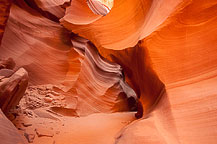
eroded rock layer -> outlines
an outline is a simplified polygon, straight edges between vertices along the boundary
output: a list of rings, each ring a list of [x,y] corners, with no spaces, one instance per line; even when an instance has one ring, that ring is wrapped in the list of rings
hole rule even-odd
[[[11,12],[5,32],[3,40],[0,48],[1,58],[5,58],[12,57],[16,62],[18,68],[22,66],[28,70],[31,83],[35,84],[50,83],[55,83],[64,79],[64,75],[66,74],[68,65],[67,60],[67,53],[71,48],[71,43],[66,40],[70,40],[70,34],[65,30],[57,23],[50,20],[44,17],[37,12],[32,8],[30,8],[27,4],[23,2],[21,6],[13,4],[11,8]]]
[[[122,74],[122,70],[121,66],[115,63],[112,63],[101,57],[98,52],[96,47],[88,40],[77,36],[72,36],[72,43],[74,48],[83,58],[81,61],[81,66],[79,74],[71,90],[73,90],[84,103],[88,103],[88,105],[79,105],[78,109],[86,110],[86,113],[92,109],[93,112],[105,112],[114,111],[112,112],[119,111],[129,110],[131,108],[135,110],[135,106],[137,98],[135,93],[132,88],[127,85],[124,80],[124,75]],[[85,109],[89,106],[89,110]]]
[[[107,58],[122,65],[126,73],[127,80],[137,93],[143,106],[143,115],[145,116],[147,109],[151,108],[156,101],[153,97],[162,87],[161,81],[165,86],[166,91],[161,93],[164,100],[153,114],[152,118],[147,120],[147,124],[154,126],[147,131],[148,135],[143,137],[150,137],[150,139],[143,140],[143,138],[133,141],[128,142],[131,143],[143,143],[147,142],[152,143],[156,142],[159,143],[215,143],[217,139],[214,135],[216,135],[216,125],[213,120],[217,117],[212,113],[217,111],[213,102],[216,98],[216,92],[213,87],[216,82],[215,78],[216,74],[216,25],[216,1],[212,0],[206,1],[171,1],[157,2],[153,1],[148,4],[143,5],[138,1],[145,11],[136,10],[132,10],[137,1],[133,5],[127,6],[124,13],[121,8],[125,2],[130,5],[130,1],[125,1],[120,5],[116,4],[110,14],[107,16],[89,24],[89,23],[83,25],[79,24],[71,23],[64,16],[61,21],[64,26],[73,31],[93,41],[97,46],[101,54]],[[129,13],[131,10],[142,14],[139,20],[132,24],[133,19]],[[135,34],[140,27],[142,32],[139,39]],[[129,134],[126,139],[119,142],[126,143],[132,139]],[[145,38],[133,48],[127,48],[135,45],[140,38]],[[128,14],[122,19],[116,20],[122,14]],[[151,71],[156,77],[151,77],[146,72]],[[131,28],[138,28],[131,33],[134,33],[128,35],[131,31]],[[138,136],[147,130],[141,129]],[[157,137],[156,141],[152,141],[151,137]],[[143,54],[142,59],[140,57],[145,51],[147,55]],[[158,13],[163,13],[162,15],[157,17]],[[153,131],[153,135],[149,133],[149,130]],[[122,28],[115,27],[120,24]],[[139,63],[138,70],[135,66]],[[116,12],[120,14],[115,17]],[[160,130],[159,134],[154,133]],[[121,1],[116,1],[116,3],[121,3]],[[126,50],[117,51],[124,48]],[[123,19],[128,17],[130,20]],[[147,103],[151,105],[146,107]],[[105,50],[107,49],[115,49],[113,50]],[[140,78],[144,75],[144,79]],[[155,97],[159,97],[159,93]],[[146,127],[144,123],[142,127]],[[129,72],[133,70],[132,74]],[[209,120],[213,122],[208,123]],[[139,78],[136,76],[138,74]]]
[[[102,123],[103,131],[111,131],[112,138],[98,130],[100,136],[109,138],[109,142],[113,142],[117,144],[158,143],[177,144],[186,144],[191,143],[202,144],[206,143],[213,144],[217,143],[217,114],[217,107],[215,103],[217,96],[215,86],[217,82],[217,26],[217,0],[114,0],[114,4],[109,13],[96,15],[87,3],[83,0],[62,1],[54,0],[49,1],[45,0],[23,1],[14,1],[5,31],[3,30],[7,20],[9,7],[8,3],[0,3],[3,7],[3,22],[1,29],[4,35],[0,49],[0,58],[7,58],[12,57],[17,63],[16,69],[23,67],[29,72],[30,80],[32,85],[45,84],[56,84],[55,93],[59,93],[65,97],[65,105],[57,105],[49,107],[51,111],[64,116],[85,116],[94,113],[103,113],[129,110],[134,109],[135,99],[138,98],[136,117],[140,119],[130,124],[118,132],[111,129]],[[88,133],[88,139],[75,139],[85,136],[85,132],[79,131],[81,135],[73,134],[76,143],[91,141],[93,143],[102,143],[106,142],[96,136],[95,142]],[[52,98],[45,98],[44,100],[53,104]],[[70,139],[70,134],[62,135],[66,140]],[[84,128],[82,124],[76,128]],[[39,129],[37,135],[42,135]],[[84,126],[91,127],[91,123]],[[88,123],[88,118],[83,122]]]
[[[11,8],[11,12],[5,33],[4,40],[1,46],[0,52],[2,53],[1,57],[12,57],[17,63],[16,69],[22,66],[29,72],[30,84],[34,85],[43,84],[52,84],[59,85],[64,94],[68,96],[69,103],[75,103],[77,107],[72,107],[81,115],[85,115],[97,112],[110,112],[131,110],[135,110],[136,106],[136,100],[137,98],[135,92],[125,82],[122,69],[120,65],[108,61],[100,56],[97,49],[90,41],[72,34],[59,24],[51,19],[46,18],[39,10],[28,3],[27,4],[20,0],[20,3],[13,4]]]
[[[193,1],[188,5],[168,18],[162,26],[159,29],[143,40],[140,49],[147,51],[151,67],[159,78],[165,85],[166,92],[163,94],[163,98],[160,104],[152,114],[150,118],[132,126],[123,136],[123,139],[118,140],[118,143],[156,143],[216,143],[216,124],[213,120],[217,118],[215,114],[217,108],[213,102],[216,98],[216,91],[214,87],[216,80],[216,45],[217,39],[216,35],[217,33],[215,25],[217,24],[216,13],[217,2],[212,0],[210,1]],[[137,127],[144,127],[134,132],[131,131]],[[107,51],[104,55],[114,54],[113,52]],[[134,138],[130,137],[135,133],[139,134]],[[127,51],[124,55],[129,55],[129,50],[124,50]],[[144,125],[150,125],[149,129]],[[153,134],[149,134],[151,130]],[[147,137],[147,139],[143,139],[143,137]]]

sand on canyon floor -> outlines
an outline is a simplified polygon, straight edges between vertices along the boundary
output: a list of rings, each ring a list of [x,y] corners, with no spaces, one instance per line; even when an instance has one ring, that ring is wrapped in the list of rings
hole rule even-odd
[[[42,85],[38,86],[29,86],[24,96],[17,107],[11,111],[11,113],[9,116],[13,123],[18,129],[21,134],[29,143],[38,144],[108,144],[115,143],[115,141],[119,136],[120,131],[126,126],[135,120],[135,112],[128,112],[106,113],[97,113],[82,117],[76,114],[76,110],[72,108],[67,108],[67,102],[64,95],[54,88],[58,88],[52,85],[51,85]]]

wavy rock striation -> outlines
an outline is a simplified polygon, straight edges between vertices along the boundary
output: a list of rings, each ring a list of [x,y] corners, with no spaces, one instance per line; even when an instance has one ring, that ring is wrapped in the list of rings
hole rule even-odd
[[[96,47],[89,41],[78,36],[72,35],[59,24],[51,19],[47,19],[43,14],[34,7],[33,8],[22,2],[12,5],[11,9],[11,13],[5,33],[4,39],[0,49],[1,57],[12,57],[17,63],[16,69],[22,66],[29,72],[30,84],[36,85],[41,84],[54,84],[60,86],[63,94],[67,95],[68,103],[76,103],[76,110],[81,116],[97,112],[110,112],[132,110],[136,110],[136,94],[125,82],[121,66],[110,62],[100,56]]]
[[[5,58],[12,57],[15,61],[17,65],[16,69],[22,66],[26,69],[29,73],[30,80],[32,84],[55,83],[59,82],[64,79],[64,76],[67,72],[68,63],[67,62],[67,54],[70,50],[72,46],[69,40],[70,34],[57,23],[44,17],[37,12],[32,8],[25,3],[20,0],[20,5],[13,4],[11,8],[11,12],[5,32],[3,40],[0,48],[1,58]]]
[[[92,41],[97,47],[101,55],[122,66],[126,75],[127,82],[135,91],[140,98],[143,109],[138,109],[146,118],[147,111],[157,103],[158,97],[163,98],[160,104],[152,114],[151,118],[147,120],[143,119],[144,123],[140,125],[137,132],[127,131],[133,135],[137,133],[133,140],[126,131],[126,137],[121,140],[122,135],[116,143],[147,143],[207,143],[216,143],[216,124],[214,120],[217,117],[212,113],[216,113],[216,107],[213,102],[216,98],[216,92],[213,88],[216,82],[216,33],[216,1],[212,0],[206,1],[159,1],[144,2],[140,0],[129,3],[132,1],[115,1],[114,7],[108,15],[94,22],[83,25],[79,24],[71,23],[64,16],[61,20],[62,24],[67,28],[76,33]],[[144,130],[145,125],[151,125],[151,129]],[[128,5],[127,9],[123,12],[122,6]],[[141,44],[135,44],[142,38]],[[138,13],[134,17],[130,17],[136,12]],[[153,130],[153,135],[148,132]],[[154,142],[152,137],[157,138]],[[163,93],[164,86],[165,84],[165,90]],[[132,124],[132,129],[135,128]],[[143,134],[147,131],[148,134]],[[146,139],[142,138],[150,137]]]
[[[79,105],[78,109],[85,110],[87,112],[92,110],[94,112],[108,112],[113,111],[111,112],[119,111],[130,110],[129,107],[135,110],[135,104],[137,99],[136,94],[131,87],[129,87],[127,83],[125,83],[123,74],[121,66],[115,63],[110,62],[100,56],[95,46],[88,40],[77,36],[72,36],[72,43],[74,48],[83,58],[81,62],[81,66],[79,74],[74,84],[73,89],[81,100],[89,105]]]
[[[215,88],[217,81],[217,27],[217,4],[216,0],[145,0],[114,0],[114,6],[106,16],[94,14],[85,1],[81,0],[72,0],[69,7],[65,1],[47,1],[35,0],[34,2],[18,1],[11,6],[11,13],[4,34],[0,50],[0,58],[11,57],[17,62],[17,69],[22,66],[28,70],[31,84],[58,84],[62,86],[59,90],[65,95],[68,102],[76,101],[75,108],[79,115],[83,116],[98,112],[111,112],[129,110],[135,106],[130,103],[136,104],[134,97],[138,97],[138,112],[136,116],[140,119],[130,124],[118,133],[115,144],[151,143],[186,144],[191,143],[202,144],[206,143],[213,144],[217,143],[217,130],[216,116],[217,107],[215,103],[217,92]]]

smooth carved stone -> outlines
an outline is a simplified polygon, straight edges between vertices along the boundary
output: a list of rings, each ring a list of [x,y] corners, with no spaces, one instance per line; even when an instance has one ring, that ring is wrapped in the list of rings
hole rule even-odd
[[[87,3],[89,7],[92,11],[94,14],[101,15],[105,16],[106,15],[110,12],[111,8],[111,7],[108,6],[108,3],[108,2],[107,3],[107,4],[105,3],[102,2],[104,1],[96,0],[87,0]],[[108,0],[107,1],[110,1]],[[112,2],[113,4],[113,1]]]
[[[58,23],[56,23],[44,17],[37,12],[31,13],[33,9],[26,4],[23,0],[20,0],[16,2],[21,4],[19,5],[13,4],[10,10],[10,15],[4,35],[0,49],[0,57],[11,57],[15,60],[16,58],[16,67],[25,67],[29,74],[29,81],[33,84],[52,84],[59,83],[64,80],[64,76],[68,70],[67,65],[68,65],[67,58],[68,58],[67,54],[69,49],[71,49],[70,38],[70,33],[66,30]],[[50,1],[47,0],[47,2],[52,2]],[[23,33],[25,30],[26,34]],[[41,49],[43,46],[43,50]]]
[[[23,68],[20,68],[19,70],[14,73],[11,77],[2,79],[2,80],[0,83],[0,107],[4,113],[6,113],[12,108],[18,104],[20,100],[23,96],[28,84],[28,75],[27,71]]]

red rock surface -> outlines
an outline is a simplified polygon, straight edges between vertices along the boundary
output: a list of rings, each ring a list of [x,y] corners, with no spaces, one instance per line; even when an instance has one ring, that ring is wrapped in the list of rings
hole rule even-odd
[[[21,99],[27,87],[28,83],[28,74],[26,70],[22,68],[20,68],[20,69],[13,73],[13,71],[5,71],[10,73],[10,76],[3,75],[5,76],[0,79],[0,107],[4,113],[6,113],[12,108],[19,104],[19,102]],[[0,72],[4,71],[2,70],[8,70],[6,69],[1,69]]]
[[[26,137],[29,142],[38,143],[92,143],[141,144],[145,143],[172,144],[202,144],[206,143],[213,144],[217,143],[216,105],[217,93],[215,86],[217,82],[216,76],[217,60],[217,4],[216,0],[145,0],[113,0],[114,4],[111,10],[106,16],[100,15],[95,15],[86,2],[82,0],[63,1],[59,0],[44,1],[40,0],[28,1],[14,1],[10,9],[10,15],[6,25],[10,4],[5,1],[0,3],[2,13],[0,19],[1,31],[0,40],[4,31],[4,34],[0,49],[0,58],[5,59],[11,57],[16,61],[16,70],[22,66],[29,72],[30,85],[19,106],[10,114],[14,115],[13,123],[20,129],[20,133]],[[135,120],[134,113],[130,112],[121,113],[120,111],[128,111],[137,109],[136,117],[141,119]],[[38,127],[44,127],[42,132],[49,136],[40,135]]]
[[[1,43],[1,42],[4,32],[7,21],[9,16],[11,3],[11,0],[0,0],[0,45]]]
[[[20,143],[25,144],[28,142],[26,141],[25,141],[24,137],[21,136],[16,128],[7,118],[0,109],[0,129],[1,127],[0,135],[1,143],[7,144],[18,143],[16,144]]]

